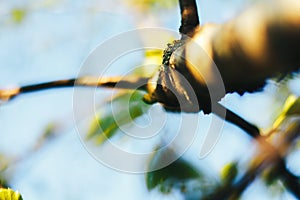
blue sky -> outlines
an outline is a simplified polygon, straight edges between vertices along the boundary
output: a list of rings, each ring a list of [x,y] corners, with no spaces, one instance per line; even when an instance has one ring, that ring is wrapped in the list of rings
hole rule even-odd
[[[177,8],[164,11],[147,12],[143,13],[135,11],[120,0],[108,1],[61,1],[57,0],[39,1],[0,1],[0,61],[0,87],[20,85],[73,77],[77,75],[84,61],[93,49],[114,35],[140,27],[163,27],[177,31],[179,23],[179,14]],[[38,151],[9,169],[8,173],[11,177],[13,188],[19,191],[27,199],[35,200],[42,199],[54,199],[58,200],[69,199],[86,199],[90,200],[103,199],[171,199],[175,197],[181,199],[180,195],[175,193],[170,196],[166,196],[153,192],[148,196],[144,180],[144,174],[133,174],[118,172],[99,163],[87,152],[76,132],[76,125],[73,120],[73,89],[62,89],[23,95],[7,104],[0,105],[1,138],[0,145],[0,152],[10,157],[24,155],[33,145],[49,124],[55,124],[55,130],[58,134],[55,138],[47,143]],[[199,121],[199,134],[191,147],[184,155],[195,164],[209,169],[212,176],[218,178],[218,174],[223,165],[235,159],[241,159],[246,161],[252,144],[238,128],[225,124],[222,135],[212,152],[206,158],[199,160],[198,155],[207,127],[211,120],[211,116],[205,116],[201,113],[194,118]],[[230,108],[261,127],[267,128],[271,123],[274,117],[274,106],[280,106],[274,98],[276,94],[276,87],[270,84],[263,93],[247,94],[241,97],[235,94],[227,96],[223,102]],[[203,0],[198,2],[202,23],[211,22],[220,23],[235,16],[238,12],[248,5],[249,1],[233,0],[223,1],[219,0],[207,1]],[[271,199],[260,181],[246,192],[245,199]],[[24,20],[20,23],[14,23],[11,19],[10,11],[16,8],[24,8],[26,12]],[[137,61],[128,59],[124,66],[129,67],[135,62],[140,62],[144,59],[139,57]],[[297,88],[298,82],[294,80],[290,88]],[[294,199],[286,193],[283,199]],[[170,115],[170,119],[174,121],[178,117]],[[227,151],[224,156],[224,147]],[[258,112],[265,114],[260,116]]]

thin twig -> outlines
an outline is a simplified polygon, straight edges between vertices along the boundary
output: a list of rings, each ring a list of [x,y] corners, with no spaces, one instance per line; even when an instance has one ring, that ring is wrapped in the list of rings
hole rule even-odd
[[[62,80],[54,81],[36,84],[9,89],[0,90],[0,100],[7,101],[18,95],[31,92],[35,92],[37,91],[57,88],[74,87],[107,87],[112,88],[129,89],[133,89],[146,91],[146,86],[149,78],[135,77],[108,77],[100,78],[92,77],[86,76],[88,77],[84,77]]]
[[[218,103],[213,111],[213,113],[225,120],[237,126],[243,130],[250,136],[253,138],[258,138],[256,137],[260,136],[260,132],[258,128],[254,125],[250,123],[235,113],[230,110],[226,108],[222,105]],[[221,111],[225,110],[226,115],[223,115],[224,112]]]
[[[194,0],[179,0],[180,7],[181,13],[181,25],[179,29],[180,33],[184,35],[189,35],[187,36],[192,37],[192,35],[191,35],[195,29],[199,24],[199,19],[197,9],[196,1]]]
[[[300,179],[292,173],[287,169],[285,161],[282,157],[286,152],[282,152],[281,147],[286,151],[286,147],[290,145],[299,134],[300,130],[300,126],[299,122],[294,123],[295,125],[287,131],[290,134],[281,139],[281,143],[276,148],[268,142],[267,142],[265,137],[260,136],[259,129],[236,114],[222,106],[221,104],[217,104],[217,109],[214,109],[214,113],[223,119],[239,127],[243,130],[257,142],[265,150],[261,153],[270,152],[262,159],[254,165],[249,168],[246,172],[239,180],[236,184],[232,185],[226,185],[219,189],[213,194],[209,198],[213,197],[213,199],[228,199],[232,193],[235,197],[240,196],[243,192],[254,180],[266,167],[273,165],[276,172],[277,177],[281,179],[287,189],[296,197],[300,200]],[[222,116],[222,109],[226,109],[226,116]],[[262,156],[259,153],[258,156]]]
[[[256,166],[256,168],[253,167],[246,172],[240,179],[237,183],[232,185],[230,184],[223,185],[214,192],[214,193],[202,198],[204,200],[212,200],[210,199],[217,200],[237,199],[243,192],[255,179],[260,169],[259,170],[259,166]]]
[[[260,139],[255,140],[260,142],[260,146],[263,147],[259,152],[258,150],[257,156],[252,163],[254,163],[246,172],[243,177],[232,186],[229,191],[234,191],[235,197],[239,197],[248,186],[253,182],[255,178],[259,175],[268,167],[272,167],[271,171],[274,171],[274,178],[279,178],[282,182],[286,188],[288,190],[298,199],[300,199],[300,178],[296,176],[288,169],[284,160],[282,157],[286,155],[290,146],[293,142],[296,137],[298,137],[300,130],[300,124],[296,122],[290,125],[292,127],[287,130],[286,129],[287,137],[284,133],[284,137],[279,139],[280,141],[277,148],[273,147],[270,143],[266,142],[264,137],[261,141]],[[278,154],[279,151],[282,155],[281,158]],[[274,149],[270,149],[271,146]]]
[[[283,183],[288,190],[298,199],[300,199],[300,178],[296,176],[288,169],[287,168],[285,162],[282,162],[282,161],[278,163],[279,170],[278,177],[280,177],[283,182]]]

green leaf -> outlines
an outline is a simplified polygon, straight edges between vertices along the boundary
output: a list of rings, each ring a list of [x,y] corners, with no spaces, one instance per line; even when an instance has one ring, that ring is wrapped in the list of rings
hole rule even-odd
[[[95,117],[91,124],[86,139],[94,139],[98,145],[102,144],[108,139],[114,136],[118,131],[120,126],[128,124],[148,111],[150,106],[146,104],[142,101],[143,93],[138,91],[133,92],[125,92],[121,93],[110,101],[106,103],[104,107],[108,107],[108,112],[102,112]],[[113,110],[110,108],[113,107]]]
[[[148,190],[151,190],[158,187],[162,193],[171,193],[172,188],[176,187],[181,189],[185,188],[189,181],[194,180],[198,180],[203,177],[201,173],[189,163],[183,159],[179,158],[174,162],[164,168],[149,172],[146,175],[146,182]],[[152,169],[157,167],[164,162],[163,160],[167,156],[173,156],[171,151],[167,153],[172,155],[167,155],[161,153],[156,153],[151,160],[149,164],[149,168]]]
[[[106,102],[106,104],[101,106],[101,111],[95,117],[91,123],[86,139],[92,139],[99,145],[103,143],[108,139],[116,135],[119,131],[119,127],[123,125],[130,124],[134,120],[142,115],[147,112],[150,107],[150,105],[144,103],[143,98],[145,94],[139,91],[135,91],[133,92],[121,92],[117,95],[110,101]],[[160,49],[146,49],[144,61],[142,67],[136,68],[133,73],[134,75],[142,77],[148,77],[152,76],[154,72],[156,72],[162,61],[162,57],[163,51]]]
[[[16,192],[10,189],[8,189],[0,188],[0,199],[3,200],[22,200],[22,198],[19,192]]]
[[[11,12],[11,14],[12,20],[16,23],[21,23],[23,20],[26,14],[26,11],[23,9],[18,8],[14,8]]]
[[[224,166],[221,171],[221,180],[222,180],[224,184],[232,183],[236,177],[238,173],[238,171],[237,162],[234,162],[230,163]]]
[[[276,170],[273,169],[275,168],[266,168],[268,169],[264,170],[264,173],[263,171],[262,177],[264,181],[267,186],[270,186],[275,183],[278,179],[278,171]]]
[[[96,117],[95,118],[91,124],[90,129],[89,131],[86,139],[90,139],[94,138],[97,143],[99,145],[106,141],[106,140],[114,135],[118,129],[118,127],[112,115],[103,116],[103,117],[100,115]]]
[[[278,128],[287,117],[295,115],[300,115],[300,98],[293,95],[290,95],[286,100],[283,107],[282,111],[273,124],[273,129],[274,129]]]
[[[143,77],[149,77],[153,76],[154,73],[158,71],[160,64],[161,66],[163,54],[163,50],[159,49],[146,49],[145,52],[145,58],[143,63],[141,67],[135,68],[134,73],[136,75]]]
[[[278,178],[280,173],[277,168],[272,167],[268,167],[270,168],[265,169],[263,173],[262,174],[262,179],[264,183],[268,188],[270,190],[271,194],[273,197],[277,197],[285,192],[285,189],[281,182]]]
[[[294,104],[291,104],[289,108],[286,112],[287,117],[288,116],[293,115],[300,115],[300,98],[296,98],[293,103]]]

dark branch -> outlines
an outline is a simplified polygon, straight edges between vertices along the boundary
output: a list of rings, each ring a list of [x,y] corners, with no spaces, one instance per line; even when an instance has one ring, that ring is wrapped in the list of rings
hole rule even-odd
[[[261,135],[260,134],[259,129],[254,125],[250,123],[241,117],[230,110],[226,108],[222,105],[220,104],[216,104],[216,108],[214,110],[213,108],[213,113],[225,120],[237,126],[243,130],[250,136],[253,138],[256,138]],[[226,114],[224,117],[222,110],[224,110],[225,108]]]
[[[190,37],[192,36],[193,32],[195,29],[199,24],[199,19],[197,9],[196,1],[194,0],[179,0],[180,7],[181,13],[181,25],[179,29],[180,33],[184,35],[188,35]]]
[[[126,78],[118,77],[99,78],[93,77],[81,77],[76,79],[70,79],[54,81],[43,83],[25,86],[19,87],[17,88],[0,90],[0,100],[7,101],[20,94],[38,91],[42,90],[59,88],[74,87],[106,87],[111,88],[130,89],[141,90],[146,91],[146,86],[148,82],[148,78],[130,77],[124,77]]]
[[[278,163],[278,168],[279,168],[278,172],[278,176],[280,177],[283,182],[283,183],[288,190],[298,199],[300,199],[300,178],[296,176],[288,169],[287,168],[285,163],[282,159],[281,162]]]
[[[219,188],[212,194],[211,194],[206,197],[205,197],[201,199],[208,200],[212,200],[210,199],[218,200],[237,199],[239,199],[240,196],[245,190],[255,179],[260,170],[259,166],[255,167],[257,168],[252,168],[247,171],[240,179],[238,182],[232,185],[230,184],[223,185]]]
[[[267,156],[255,165],[248,169],[248,171],[233,185],[227,185],[222,187],[209,197],[213,199],[228,199],[230,196],[239,197],[243,192],[254,180],[258,175],[262,173],[265,168],[269,166],[273,166],[273,170],[276,170],[276,176],[281,179],[286,188],[296,197],[300,200],[300,179],[292,173],[288,169],[284,160],[282,157],[283,152],[280,152],[280,148],[284,148],[286,146],[290,146],[296,137],[298,137],[300,130],[300,126],[299,121],[294,123],[295,125],[288,130],[289,135],[281,139],[281,144],[276,148],[261,136],[258,128],[233,112],[226,108],[220,104],[216,104],[216,108],[213,113],[225,120],[237,126],[243,130],[257,142],[263,149],[262,153],[269,152]],[[223,115],[224,108],[226,111],[226,116]]]

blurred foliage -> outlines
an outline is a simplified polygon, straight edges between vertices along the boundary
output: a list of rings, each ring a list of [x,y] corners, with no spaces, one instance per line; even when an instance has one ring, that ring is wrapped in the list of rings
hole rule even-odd
[[[150,77],[158,70],[161,63],[162,63],[163,51],[164,50],[158,49],[147,49],[144,54],[145,58],[143,63],[141,67],[135,69],[134,74],[144,77]]]
[[[286,157],[290,153],[298,149],[298,143],[297,138],[299,138],[299,132],[298,134],[299,127],[300,105],[300,98],[290,93],[283,104],[281,112],[277,117],[273,124],[272,129],[269,134],[269,139],[272,140],[275,145],[282,144],[278,147],[281,152],[282,156]],[[281,173],[276,166],[270,166],[264,170],[261,177],[264,182],[270,191],[272,195],[277,197],[283,194],[287,189],[279,178]]]
[[[179,190],[188,200],[192,196],[199,198],[199,196],[206,195],[212,192],[216,185],[213,181],[211,177],[205,176],[203,172],[196,168],[190,163],[182,158],[180,158],[163,168],[153,171],[147,172],[146,177],[146,183],[148,190],[158,189],[161,193],[165,194],[169,194],[174,190]],[[159,168],[162,163],[164,163],[166,157],[170,158],[175,155],[173,151],[169,150],[168,152],[155,152],[149,163],[149,169],[154,169]]]
[[[291,95],[288,99],[286,103],[286,105],[287,106],[283,107],[287,109],[284,109],[284,112],[285,116],[296,115],[300,115],[300,98],[299,98],[295,96]]]
[[[36,143],[34,147],[33,146],[33,151],[36,151],[42,147],[43,147],[43,145],[47,142],[48,142],[55,137],[57,133],[55,129],[56,129],[56,124],[54,123],[49,123],[46,127],[42,135],[38,138]]]
[[[278,128],[287,117],[296,116],[296,115],[300,115],[300,98],[295,96],[296,95],[291,94],[286,100],[284,104],[281,112],[275,121],[273,125],[273,129],[274,129]]]
[[[125,2],[125,3],[129,4],[129,6],[138,8],[138,9],[142,10],[159,9],[163,10],[175,7],[178,3],[178,0],[124,0]]]
[[[4,171],[8,166],[9,162],[8,158],[4,155],[0,153],[0,172]]]
[[[264,171],[262,175],[264,181],[267,186],[269,186],[273,184],[277,181],[277,174],[276,176],[277,171],[272,168],[269,168],[265,170]]]
[[[87,139],[94,139],[98,145],[102,144],[104,142],[108,139],[115,135],[118,131],[120,126],[128,124],[148,111],[150,106],[144,103],[142,100],[144,94],[138,90],[134,92],[127,92],[121,93],[112,99],[111,101],[107,102],[105,106],[109,107],[112,105],[114,109],[110,109],[105,113],[101,113],[97,115],[91,124],[87,135]]]
[[[11,10],[11,17],[13,21],[13,22],[17,23],[21,23],[24,19],[26,15],[26,10],[24,9],[19,8],[15,8]]]
[[[3,200],[22,200],[22,198],[19,192],[16,192],[10,189],[8,189],[0,188],[0,199]]]
[[[286,190],[281,181],[278,179],[280,171],[279,173],[278,170],[272,166],[271,166],[267,168],[263,171],[261,178],[264,183],[268,188],[271,192],[271,195],[274,197],[281,195],[283,195],[283,194],[285,191]]]
[[[150,105],[144,103],[143,101],[144,93],[140,91],[123,91],[120,92],[110,100],[106,102],[101,107],[99,114],[97,114],[91,123],[86,139],[93,139],[97,145],[101,145],[108,139],[112,137],[117,134],[121,126],[129,124],[139,117],[148,112]],[[142,66],[136,69],[133,74],[139,76],[149,77],[155,72],[162,61],[162,50],[154,49],[149,49],[145,51],[145,58]]]
[[[225,184],[231,184],[235,179],[238,174],[238,169],[237,162],[232,162],[228,164],[223,167],[221,171],[221,179],[224,185]]]
[[[146,177],[146,181],[148,189],[151,190],[158,186],[159,188],[160,186],[160,191],[164,193],[168,193],[171,191],[172,187],[176,187],[180,182],[182,184],[181,187],[184,188],[184,183],[192,179],[198,179],[202,177],[202,175],[193,167],[186,161],[182,159],[179,159],[167,166],[161,169],[147,173]],[[154,159],[152,165],[159,165],[160,163],[160,159]]]
[[[2,171],[1,173],[0,171],[0,188],[5,188],[9,187],[9,182],[7,178]]]
[[[9,160],[8,159],[5,155],[1,154],[0,155],[0,188],[3,187],[7,187],[8,185],[8,181],[5,175],[4,176],[4,171],[8,168],[9,164]]]
[[[268,188],[271,192],[271,196],[273,200],[274,197],[274,199],[276,198],[280,199],[284,199],[287,197],[284,194],[284,193],[286,190],[286,188],[285,188],[280,180],[275,181],[277,182],[273,182],[273,184],[269,185]]]
[[[300,139],[298,139],[295,146],[297,148],[295,149],[300,149]]]
[[[200,191],[200,193],[203,198],[210,199],[212,194],[220,194],[225,191],[233,185],[234,188],[236,183],[241,180],[236,180],[239,172],[238,162],[232,162],[224,166],[221,171],[220,177],[222,185],[212,184],[205,196],[202,191],[201,184],[205,184],[207,181],[203,174],[186,161],[182,159],[179,159],[165,168],[147,173],[146,180],[147,186],[149,190],[156,188],[163,193],[168,193],[172,192],[172,189],[180,189],[181,192],[186,191],[191,192],[191,188],[196,186],[188,184],[189,181],[194,180],[199,184],[196,188]],[[271,192],[271,196],[277,197],[284,194],[286,190],[279,178],[280,178],[280,173],[277,168],[271,165],[269,166],[262,170],[261,178]],[[283,122],[293,116],[300,116],[300,99],[292,94],[290,94],[286,100],[280,114],[278,116],[274,123],[274,127],[278,128],[283,126]],[[158,154],[154,155],[149,165],[158,165],[163,162],[164,156]],[[260,159],[260,154],[257,154],[258,158],[254,158],[249,161],[249,165],[252,165],[254,161],[265,162]],[[242,194],[238,193],[235,194],[232,190],[232,198],[236,199]],[[286,125],[289,129],[294,130],[292,124],[288,122]],[[283,130],[289,131],[284,128]]]

